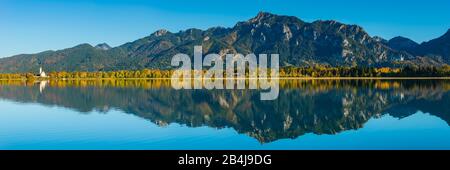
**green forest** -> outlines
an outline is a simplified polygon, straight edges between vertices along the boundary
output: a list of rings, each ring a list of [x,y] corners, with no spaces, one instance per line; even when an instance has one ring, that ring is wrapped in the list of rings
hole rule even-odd
[[[438,68],[436,67],[415,67],[393,68],[386,68],[388,67],[380,68],[356,67],[330,67],[317,66],[313,67],[284,67],[280,69],[279,76],[283,78],[322,77],[450,77],[450,66],[446,66]],[[142,70],[126,70],[102,72],[101,71],[95,72],[49,72],[47,79],[141,79],[164,78],[170,78],[174,70],[158,70],[144,69]],[[0,79],[41,79],[33,73],[18,73],[16,74],[0,74]]]

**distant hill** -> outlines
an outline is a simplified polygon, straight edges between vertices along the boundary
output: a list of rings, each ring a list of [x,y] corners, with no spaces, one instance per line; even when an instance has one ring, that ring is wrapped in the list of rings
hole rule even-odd
[[[413,54],[414,54],[414,52],[420,45],[414,41],[408,38],[403,37],[399,36],[391,39],[387,42],[387,45],[393,49],[401,51],[405,51],[410,53]]]
[[[403,37],[396,37],[390,40],[385,44],[391,48],[395,50],[406,52],[414,56],[417,56],[416,59],[426,60],[436,62],[431,65],[438,65],[443,63],[448,64],[450,63],[450,29],[443,35],[435,39],[419,44],[407,38]],[[418,64],[423,64],[423,62],[418,62]]]
[[[105,44],[101,44],[94,47],[88,44],[82,44],[71,48],[55,51],[50,51],[34,54],[24,54],[0,59],[0,72],[29,72],[37,70],[41,65],[47,71],[94,71],[131,70],[147,68],[160,69],[171,69],[170,62],[173,55],[180,53],[193,54],[193,45],[203,45],[204,54],[213,53],[225,54],[238,52],[244,54],[276,53],[280,54],[280,65],[285,66],[300,66],[323,65],[335,66],[402,67],[406,65],[439,66],[450,63],[449,42],[449,33],[439,38],[420,45],[420,50],[414,52],[412,44],[404,39],[395,39],[388,42],[378,37],[371,37],[361,26],[344,24],[334,21],[317,21],[309,23],[292,16],[282,16],[264,12],[260,12],[257,16],[246,21],[238,22],[235,26],[230,28],[216,27],[203,30],[193,28],[176,33],[172,33],[166,30],[159,30],[147,37],[112,48]]]
[[[427,56],[425,55],[432,56],[436,56],[442,58],[446,63],[450,63],[450,28],[444,35],[440,37],[427,42],[425,42],[421,44],[419,49],[416,54],[418,55]]]
[[[102,43],[97,45],[96,44],[95,48],[103,50],[108,50],[112,48],[107,44],[105,43]]]

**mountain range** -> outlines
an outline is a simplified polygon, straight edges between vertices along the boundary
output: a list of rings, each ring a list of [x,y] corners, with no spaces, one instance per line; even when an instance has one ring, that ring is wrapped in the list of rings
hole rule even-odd
[[[323,21],[305,22],[294,16],[282,16],[260,11],[257,16],[246,21],[239,22],[231,28],[215,27],[203,30],[193,28],[173,33],[163,29],[159,30],[148,36],[113,48],[105,43],[94,46],[87,44],[81,44],[74,47],[55,51],[46,51],[35,54],[23,54],[0,59],[0,73],[11,73],[34,72],[41,66],[47,71],[98,71],[131,70],[148,68],[155,69],[172,69],[170,63],[172,56],[178,53],[183,53],[193,56],[193,46],[202,45],[204,54],[211,53],[217,53],[223,55],[229,53],[236,53],[247,54],[252,53],[259,54],[263,53],[268,54],[279,53],[281,66],[311,66],[315,65],[340,66],[387,67],[422,66],[433,66],[438,67],[450,64],[450,30],[441,37],[419,44],[405,37],[396,37],[390,40],[385,40],[379,37],[372,37],[361,27],[357,25],[350,25],[331,20]]]

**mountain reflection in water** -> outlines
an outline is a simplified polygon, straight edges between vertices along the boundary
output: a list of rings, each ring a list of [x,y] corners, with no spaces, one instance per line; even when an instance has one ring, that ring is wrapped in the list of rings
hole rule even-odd
[[[82,113],[87,113],[94,111],[107,112],[111,109],[116,109],[143,118],[161,126],[176,123],[194,127],[206,126],[216,128],[232,128],[238,132],[249,135],[262,143],[267,143],[286,138],[296,138],[308,133],[321,134],[334,134],[348,130],[355,130],[361,128],[370,118],[378,118],[387,114],[400,119],[414,114],[419,111],[428,113],[450,123],[450,80],[284,80],[280,81],[280,92],[278,100],[268,101],[261,101],[257,90],[175,90],[171,88],[169,80],[102,80],[66,81],[33,82],[11,81],[0,81],[0,98],[23,103],[37,103],[50,106],[58,106],[72,109]]]

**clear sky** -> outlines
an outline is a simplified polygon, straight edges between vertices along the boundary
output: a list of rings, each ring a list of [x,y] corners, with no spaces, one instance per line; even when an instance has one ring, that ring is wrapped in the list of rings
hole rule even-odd
[[[260,11],[265,11],[285,15],[293,15],[309,22],[319,19],[327,20],[331,19],[350,24],[359,24],[372,36],[378,35],[387,39],[400,35],[408,37],[418,42],[427,41],[443,34],[450,28],[450,1],[446,0],[324,0],[320,1],[304,0],[152,0],[0,0],[0,58],[22,53],[34,53],[46,50],[56,50],[74,46],[83,43],[89,43],[93,45],[105,42],[112,46],[116,46],[148,35],[160,28],[164,28],[174,32],[193,27],[203,29],[214,26],[222,26],[231,27],[238,21],[246,20],[253,17]]]

